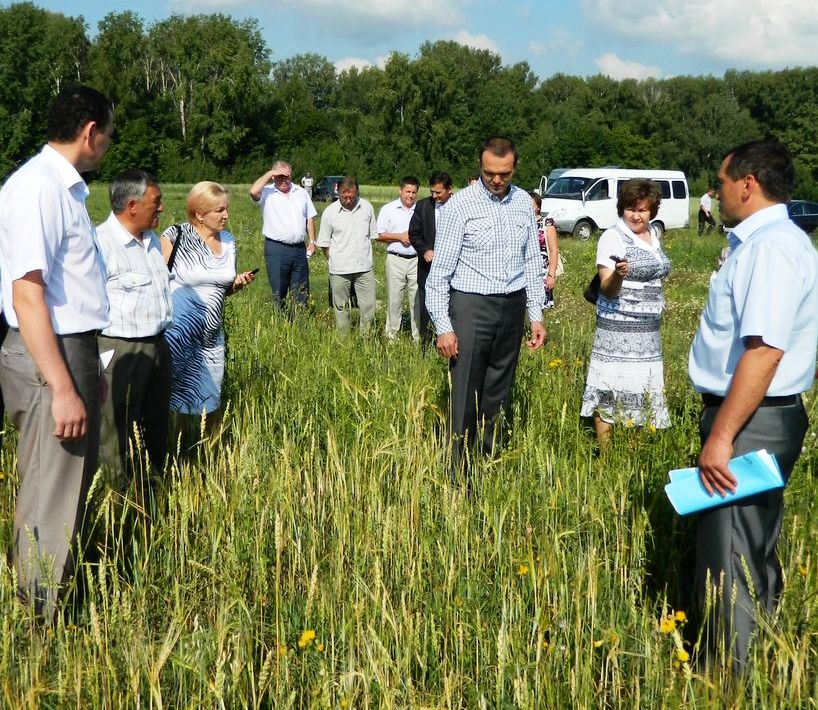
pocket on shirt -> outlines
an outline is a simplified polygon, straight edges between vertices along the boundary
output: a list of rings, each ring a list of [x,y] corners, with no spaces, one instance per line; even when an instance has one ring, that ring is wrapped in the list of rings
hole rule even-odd
[[[150,285],[151,281],[151,276],[149,273],[137,272],[127,272],[120,275],[119,280],[122,287],[127,290],[130,290]]]
[[[468,224],[468,240],[471,246],[476,249],[480,249],[488,245],[495,237],[495,233],[493,220],[489,218],[472,218]]]

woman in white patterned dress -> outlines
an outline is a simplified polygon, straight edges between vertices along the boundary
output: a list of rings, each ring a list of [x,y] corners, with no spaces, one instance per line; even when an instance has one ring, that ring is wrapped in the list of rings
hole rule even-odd
[[[224,337],[222,323],[225,298],[243,288],[255,278],[251,272],[236,273],[236,253],[234,236],[224,229],[227,221],[229,200],[227,190],[215,182],[206,181],[195,184],[187,196],[188,222],[170,227],[161,236],[163,252],[171,270],[171,291],[173,307],[173,323],[165,335],[172,358],[171,411],[198,417],[206,415],[210,427],[217,423],[221,409],[221,392],[225,360]]]
[[[620,190],[617,208],[620,219],[614,227],[605,231],[598,242],[597,263],[601,283],[597,307],[596,330],[580,415],[593,418],[597,437],[603,446],[609,441],[612,425],[668,427],[670,423],[665,398],[662,354],[659,328],[664,305],[661,281],[670,273],[671,265],[650,223],[658,211],[661,195],[657,185],[646,178],[626,181]]]

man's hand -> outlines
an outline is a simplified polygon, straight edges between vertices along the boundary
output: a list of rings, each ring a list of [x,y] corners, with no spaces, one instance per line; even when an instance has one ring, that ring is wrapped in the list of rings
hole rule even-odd
[[[727,464],[733,454],[733,447],[732,442],[712,435],[705,442],[699,457],[700,478],[709,495],[713,495],[714,491],[718,492],[722,497],[726,496],[727,491],[735,492],[737,484],[736,478],[729,470]]]
[[[411,246],[411,241],[409,237],[408,233],[402,233],[399,240],[403,246]]]
[[[542,322],[536,321],[531,323],[531,336],[527,343],[529,349],[534,350],[540,348],[544,343],[547,337],[547,332]]]
[[[86,409],[83,402],[74,389],[70,388],[63,392],[52,394],[52,415],[55,422],[54,436],[63,441],[79,440],[87,434],[87,420]]]
[[[434,250],[428,250],[423,253],[423,258],[426,263],[431,263],[434,257]]]
[[[315,253],[316,249],[316,245],[314,242],[310,242],[306,249],[306,254],[309,258],[310,257]]]
[[[457,358],[459,353],[458,340],[456,334],[453,332],[448,332],[442,334],[437,337],[436,347],[440,355],[447,358]]]

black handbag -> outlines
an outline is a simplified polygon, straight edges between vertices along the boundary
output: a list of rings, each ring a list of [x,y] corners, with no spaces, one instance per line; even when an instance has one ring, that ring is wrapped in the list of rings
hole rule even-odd
[[[591,280],[583,293],[583,297],[592,305],[596,305],[600,291],[601,280],[598,271]]]

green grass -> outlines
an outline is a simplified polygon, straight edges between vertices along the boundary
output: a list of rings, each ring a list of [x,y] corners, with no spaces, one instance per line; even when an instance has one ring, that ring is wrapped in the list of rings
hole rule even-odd
[[[80,613],[49,630],[37,626],[14,600],[12,571],[0,562],[0,701],[4,707],[300,708],[307,707],[555,708],[570,707],[815,707],[818,695],[815,653],[818,613],[813,482],[816,461],[814,428],[787,493],[787,514],[780,548],[787,584],[776,623],[761,639],[749,676],[735,686],[674,662],[681,644],[694,656],[697,631],[692,621],[672,634],[662,634],[658,622],[671,611],[686,610],[692,572],[689,522],[675,517],[662,491],[668,469],[691,463],[696,456],[698,403],[686,377],[686,357],[722,238],[696,238],[694,229],[669,232],[665,245],[674,263],[663,330],[668,396],[674,427],[658,432],[617,428],[609,457],[597,457],[592,435],[577,418],[593,329],[593,310],[580,295],[594,268],[594,244],[562,239],[568,270],[557,286],[558,307],[546,316],[551,339],[540,353],[523,352],[515,388],[514,418],[507,447],[497,461],[485,462],[473,497],[447,483],[441,434],[447,402],[446,365],[437,355],[422,356],[407,337],[392,345],[382,342],[383,303],[372,338],[338,340],[326,301],[326,264],[321,254],[310,260],[313,297],[309,311],[290,323],[272,312],[266,278],[227,301],[228,358],[225,397],[230,406],[222,440],[168,470],[156,502],[149,548],[141,524],[123,547],[117,502],[100,490],[96,527],[110,544],[101,565],[83,568],[88,598]],[[241,268],[263,265],[258,213],[240,185],[232,193],[230,229],[237,235]],[[0,488],[0,547],[9,548],[15,486],[14,434],[4,439]],[[184,186],[165,186],[164,225],[183,219]],[[95,184],[89,208],[97,222],[106,216],[104,188]],[[383,298],[383,247],[377,245],[376,273]],[[370,190],[377,209],[394,192]]]

